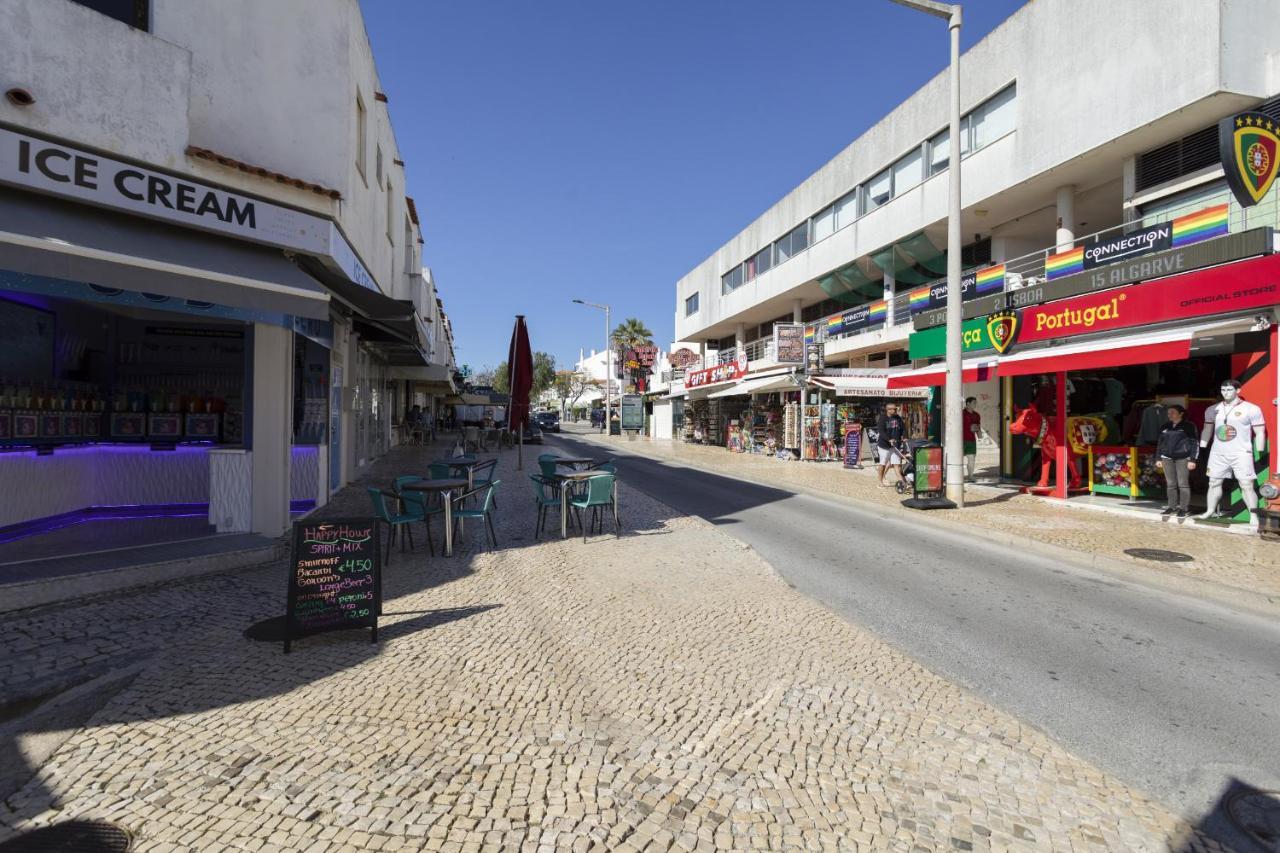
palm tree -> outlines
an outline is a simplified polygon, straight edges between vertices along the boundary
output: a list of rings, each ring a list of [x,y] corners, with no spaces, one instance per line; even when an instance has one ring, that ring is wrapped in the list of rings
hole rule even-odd
[[[614,330],[612,334],[613,339],[623,348],[632,348],[642,346],[651,345],[653,333],[639,318],[627,318],[624,322],[619,324]]]

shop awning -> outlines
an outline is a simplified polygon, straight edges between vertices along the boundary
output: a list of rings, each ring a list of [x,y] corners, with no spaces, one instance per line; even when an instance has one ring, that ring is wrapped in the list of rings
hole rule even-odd
[[[726,388],[709,393],[706,398],[711,399],[755,393],[764,393],[780,390],[798,390],[802,386],[794,379],[793,374],[789,373],[773,374],[767,376],[751,377],[741,380]]]
[[[946,370],[942,364],[936,364],[900,373],[890,378],[888,384],[889,389],[940,386],[945,383]],[[992,356],[984,359],[965,359],[962,364],[962,374],[963,382],[970,383],[988,380],[997,376],[996,357]]]
[[[1192,325],[1158,331],[1145,331],[1104,340],[1096,340],[1008,354],[999,358],[999,376],[1019,376],[1068,371],[1076,371],[1183,360],[1189,357],[1193,340],[1198,337],[1237,329],[1243,331],[1249,326],[1249,320],[1235,320]]]
[[[91,284],[101,288],[147,293],[263,312],[275,312],[320,320],[329,319],[329,297],[324,288],[277,249],[224,238],[33,194],[7,191],[0,195],[0,268],[28,275]]]
[[[839,397],[926,397],[928,392],[926,387],[890,388],[890,379],[910,372],[904,370],[884,371],[881,375],[849,376],[814,376],[809,378],[809,383],[814,387],[833,392]]]

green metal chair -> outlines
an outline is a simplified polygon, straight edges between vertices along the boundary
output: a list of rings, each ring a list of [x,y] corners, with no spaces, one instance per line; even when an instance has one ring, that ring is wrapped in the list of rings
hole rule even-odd
[[[457,529],[464,519],[480,519],[484,521],[493,547],[497,547],[496,535],[493,524],[491,514],[494,504],[494,497],[497,487],[501,484],[501,480],[495,480],[485,485],[471,490],[454,498],[454,506],[452,510],[452,516],[455,527],[455,533],[454,540],[457,541]],[[482,505],[478,508],[471,509],[465,508],[465,501],[471,497],[482,493],[484,494]]]
[[[452,477],[451,466],[445,463],[431,463],[429,466],[429,476],[431,480],[448,479]]]
[[[556,455],[544,454],[538,457],[538,462],[542,475],[549,478],[554,478],[557,473]]]
[[[529,475],[534,487],[537,516],[535,528],[535,541],[544,530],[547,514],[549,509],[559,510],[560,503],[559,490],[559,483],[539,475]]]
[[[391,545],[399,528],[404,527],[411,549],[413,545],[411,528],[412,522],[423,521],[424,517],[412,507],[406,505],[405,512],[393,513],[389,511],[383,490],[371,487],[367,489],[370,496],[376,518],[388,526],[388,531],[385,560],[389,566]],[[402,553],[404,549],[404,540],[401,540]]]
[[[615,476],[611,474],[602,474],[585,480],[586,487],[583,494],[571,497],[569,504],[579,516],[579,524],[583,530],[585,544],[589,528],[581,525],[580,510],[588,509],[592,510],[592,528],[597,524],[603,533],[603,518],[600,510],[612,505],[616,536],[620,536],[616,499],[614,493]]]
[[[426,529],[429,552],[434,557],[434,546],[431,531],[430,522],[431,516],[443,513],[443,506],[429,504],[430,499],[435,495],[429,495],[421,492],[404,490],[404,485],[423,480],[422,476],[406,475],[395,478],[395,491],[407,513],[420,513]]]

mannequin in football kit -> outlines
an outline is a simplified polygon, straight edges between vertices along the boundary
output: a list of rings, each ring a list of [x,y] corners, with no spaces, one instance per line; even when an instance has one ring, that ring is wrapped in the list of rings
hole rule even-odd
[[[1220,390],[1221,401],[1207,409],[1200,444],[1203,449],[1212,442],[1207,469],[1210,484],[1207,495],[1207,510],[1200,518],[1210,518],[1217,513],[1223,489],[1223,480],[1233,475],[1239,484],[1244,502],[1249,509],[1252,523],[1257,525],[1257,517],[1254,513],[1257,506],[1256,475],[1254,468],[1254,451],[1261,453],[1265,448],[1265,425],[1262,409],[1239,396],[1239,383],[1233,379],[1223,380]]]

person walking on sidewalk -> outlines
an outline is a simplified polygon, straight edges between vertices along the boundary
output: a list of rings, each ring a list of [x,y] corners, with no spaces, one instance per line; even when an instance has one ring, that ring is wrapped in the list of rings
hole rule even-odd
[[[890,403],[885,406],[885,410],[878,420],[877,425],[878,474],[880,486],[885,486],[884,480],[887,469],[892,467],[899,480],[904,480],[901,469],[903,459],[900,448],[906,433],[905,421],[898,414],[896,404]]]
[[[976,472],[976,460],[978,437],[981,426],[981,418],[977,408],[977,397],[968,397],[964,402],[964,407],[962,411],[962,434],[963,440],[964,474],[966,481],[970,481],[974,479]]]
[[[1196,428],[1185,420],[1185,410],[1181,405],[1174,404],[1167,407],[1167,422],[1162,428],[1158,438],[1156,466],[1164,471],[1167,489],[1167,503],[1162,515],[1168,516],[1176,512],[1178,520],[1185,519],[1189,512],[1190,502],[1189,471],[1195,469],[1198,452]]]

